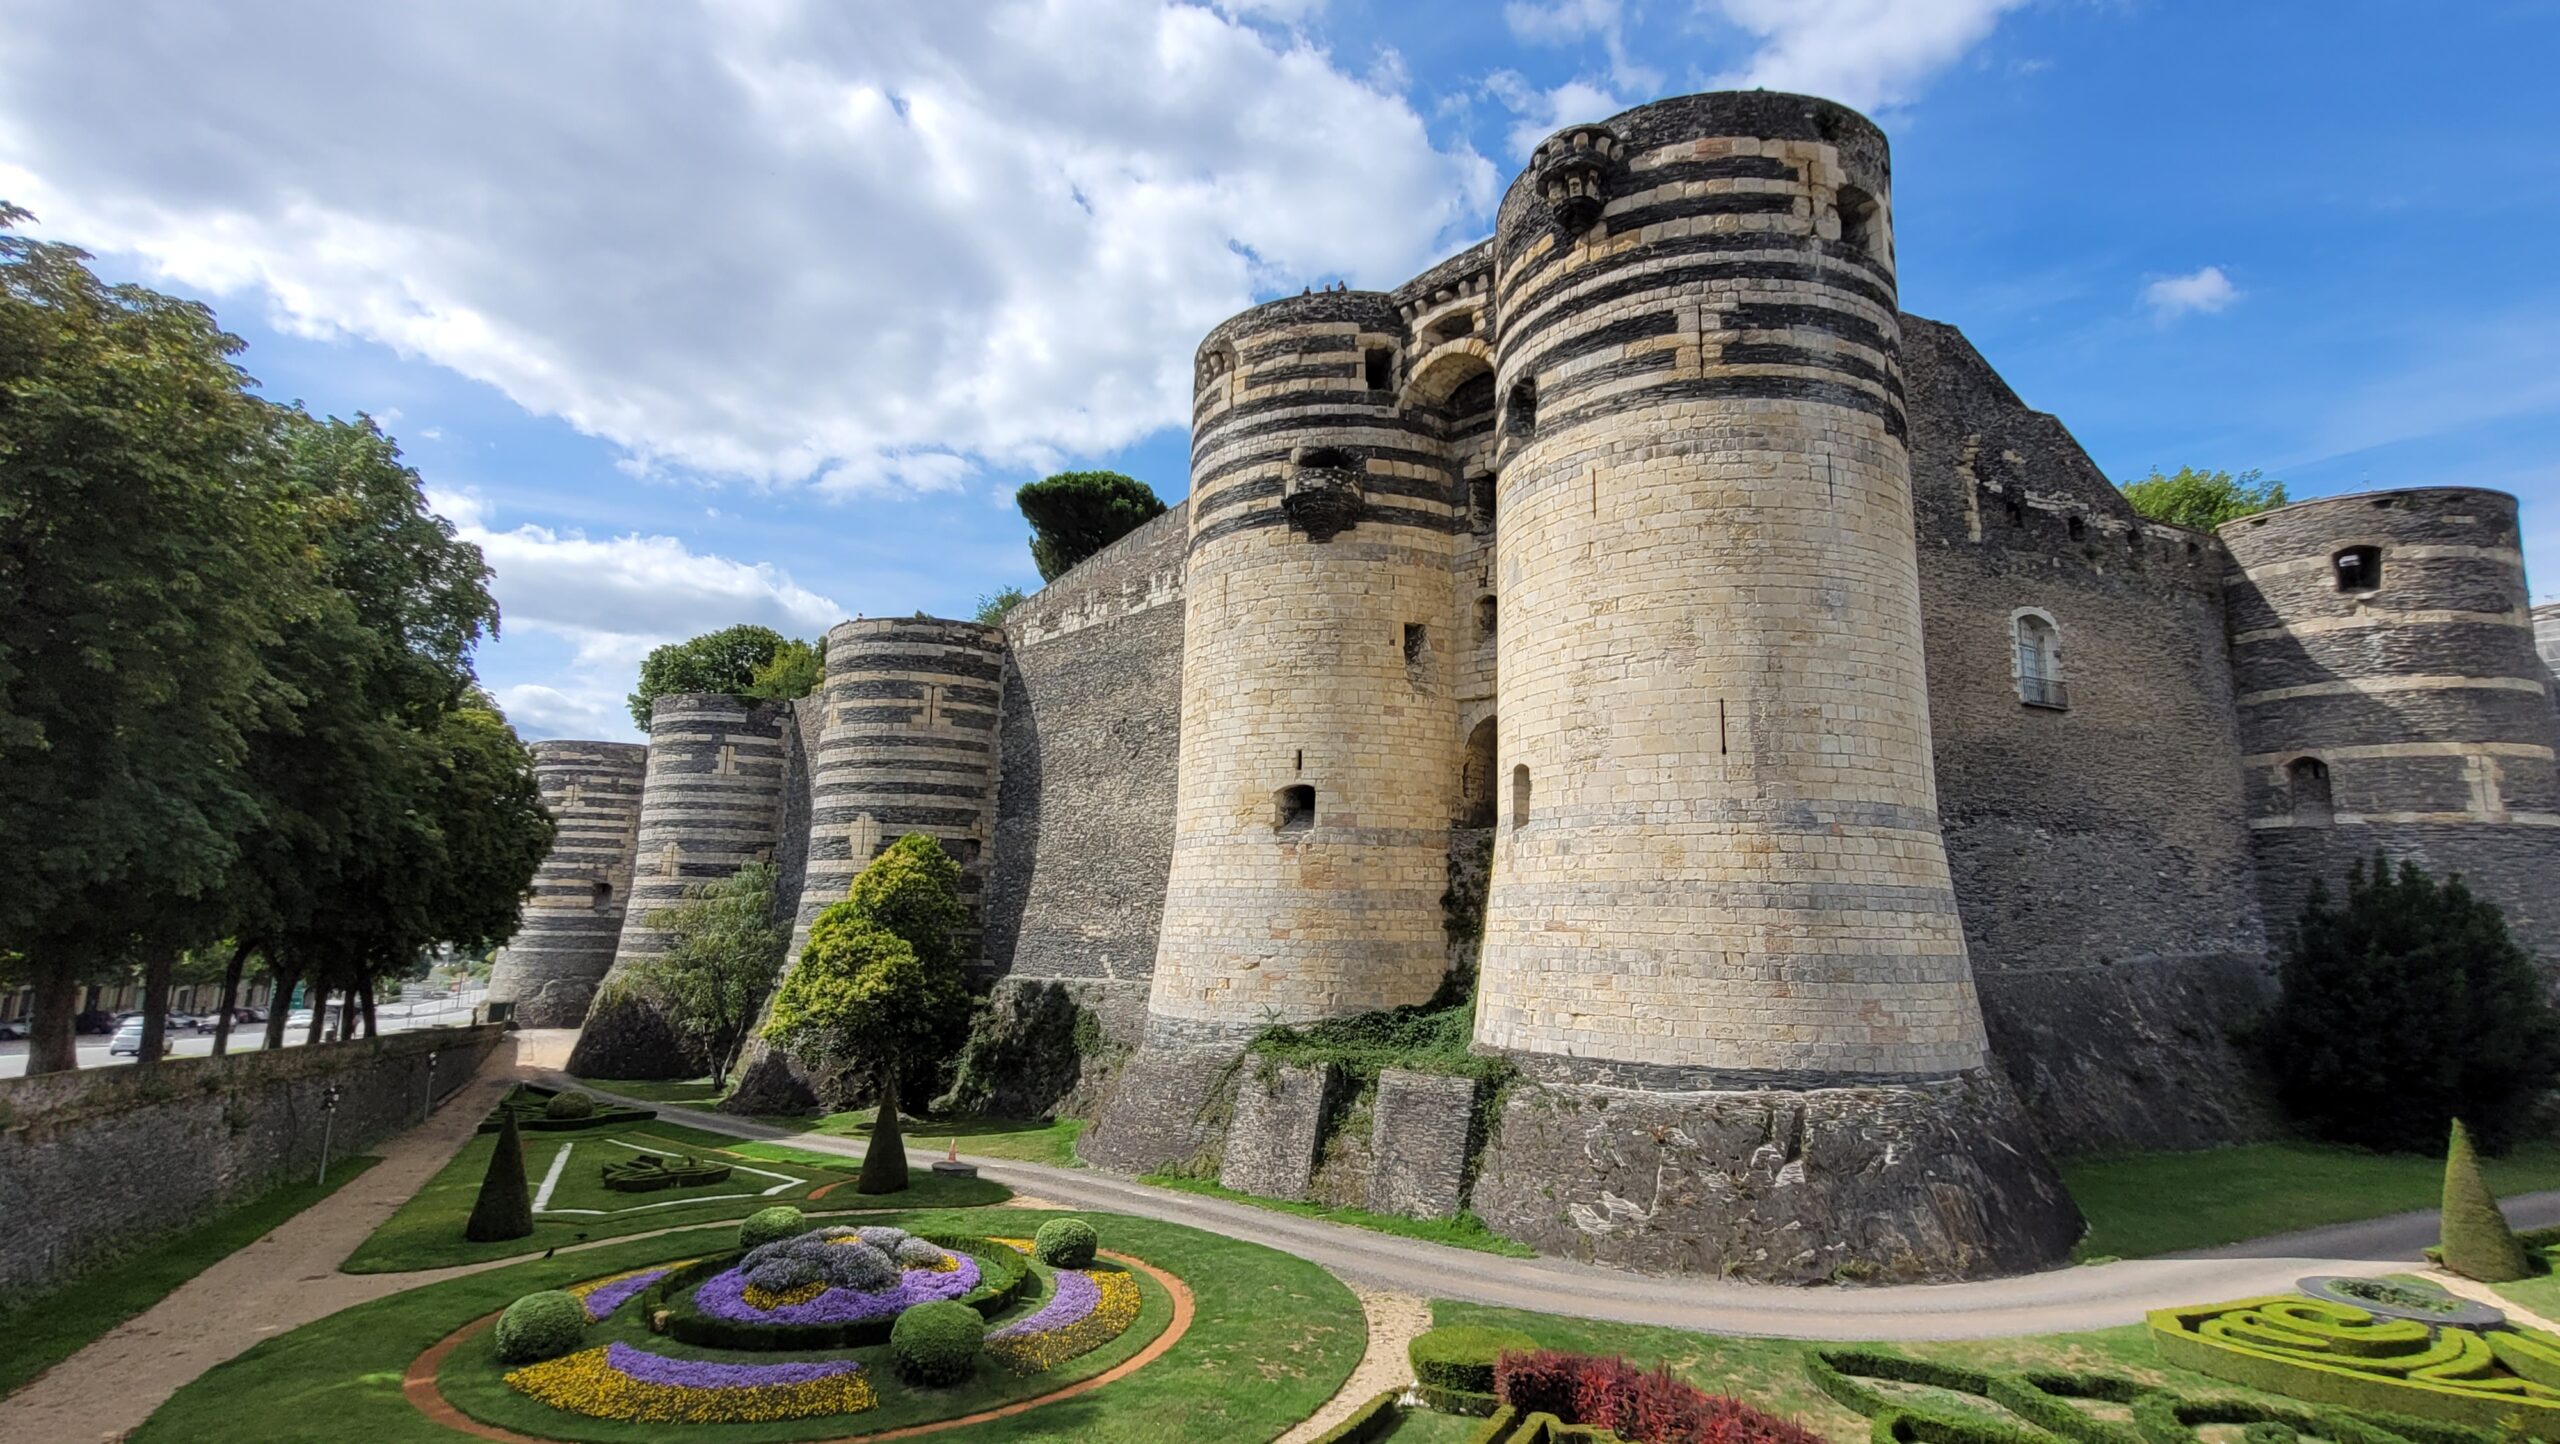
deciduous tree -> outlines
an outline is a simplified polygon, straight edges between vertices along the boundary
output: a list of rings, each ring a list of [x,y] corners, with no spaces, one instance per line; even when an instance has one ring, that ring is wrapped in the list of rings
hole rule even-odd
[[[2283,482],[2264,480],[2262,472],[2254,470],[2234,475],[2226,471],[2206,472],[2185,466],[2172,476],[2155,470],[2147,477],[2119,485],[2136,512],[2146,518],[2207,532],[2229,521],[2287,504],[2288,496]]]
[[[759,672],[791,643],[781,634],[761,625],[741,624],[654,649],[643,661],[637,688],[628,699],[634,722],[645,732],[649,726],[651,706],[659,696],[692,693],[720,693],[750,696]]]
[[[778,869],[762,861],[743,867],[726,879],[690,888],[682,905],[653,913],[649,923],[669,935],[668,949],[633,968],[626,983],[652,998],[673,1027],[711,1061],[714,1088],[724,1081],[728,1063],[745,1037],[757,1010],[773,983],[789,942],[789,930],[775,917],[774,898]]]

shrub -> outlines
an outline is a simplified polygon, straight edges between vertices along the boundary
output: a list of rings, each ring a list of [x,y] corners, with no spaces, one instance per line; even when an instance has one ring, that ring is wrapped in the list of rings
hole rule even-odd
[[[549,1290],[529,1294],[514,1301],[503,1312],[494,1330],[498,1358],[504,1363],[522,1364],[557,1358],[582,1346],[588,1322],[584,1301],[567,1291]]]
[[[2394,870],[2378,855],[2351,870],[2344,905],[2333,905],[2326,888],[2314,885],[2281,971],[2282,993],[2258,1037],[2285,1110],[2310,1133],[2325,1140],[2385,1150],[2432,1153],[2455,1115],[2468,1120],[2479,1143],[2495,1154],[2518,1135],[2537,1097],[2560,1075],[2560,1026],[2533,961],[2511,940],[2498,907],[2473,897],[2457,875],[2439,884],[2410,863]]]
[[[738,1243],[741,1249],[751,1251],[766,1245],[796,1236],[808,1230],[804,1215],[798,1208],[787,1205],[777,1205],[752,1212],[740,1223]]]
[[[1524,1415],[1551,1414],[1568,1424],[1609,1431],[1636,1444],[1821,1444],[1819,1437],[1796,1425],[1756,1410],[1732,1398],[1711,1395],[1672,1374],[1666,1366],[1646,1372],[1623,1359],[1538,1350],[1502,1353],[1496,1367],[1496,1390],[1504,1404]]]
[[[1407,1349],[1416,1380],[1423,1386],[1481,1394],[1491,1394],[1495,1388],[1495,1365],[1505,1352],[1534,1352],[1538,1346],[1528,1335],[1512,1330],[1481,1326],[1460,1325],[1432,1329],[1414,1338]]]
[[[464,1231],[467,1242],[490,1242],[526,1237],[533,1232],[532,1206],[524,1165],[521,1138],[513,1112],[506,1113],[494,1143],[493,1154]]]
[[[2450,1271],[2488,1284],[2527,1278],[2533,1271],[2527,1255],[2509,1225],[2487,1185],[2463,1121],[2457,1118],[2451,1124],[2440,1220],[2443,1266]]]
[[[1401,1391],[1390,1389],[1370,1397],[1351,1416],[1316,1439],[1313,1444],[1369,1444],[1389,1436],[1395,1429],[1400,1419],[1397,1403]]]
[[[1035,1234],[1034,1254],[1039,1261],[1054,1268],[1082,1269],[1092,1264],[1098,1245],[1098,1234],[1088,1222],[1077,1218],[1059,1218],[1042,1224]]]
[[[920,1385],[950,1385],[971,1375],[983,1342],[984,1320],[976,1310],[960,1303],[945,1301],[922,1304],[901,1312],[891,1329],[890,1342],[892,1365],[903,1380]]]
[[[555,1120],[578,1120],[592,1117],[597,1109],[590,1095],[571,1089],[552,1096],[543,1107],[544,1117]]]

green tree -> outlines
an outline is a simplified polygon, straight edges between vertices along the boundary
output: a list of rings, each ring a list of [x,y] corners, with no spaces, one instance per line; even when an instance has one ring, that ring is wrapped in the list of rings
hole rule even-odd
[[[645,732],[649,726],[651,705],[659,696],[692,693],[720,693],[747,697],[761,670],[789,645],[789,640],[766,626],[741,624],[654,649],[643,661],[637,688],[628,699],[634,722]]]
[[[2496,1283],[2525,1278],[2533,1271],[2526,1252],[2490,1192],[2469,1135],[2459,1117],[2452,1121],[2440,1215],[2441,1258],[2446,1270],[2483,1282]]]
[[[1044,583],[1057,577],[1168,509],[1147,484],[1110,470],[1061,472],[1022,487],[1015,493],[1018,507],[1032,528],[1031,551]]]
[[[2483,1145],[2496,1153],[2517,1137],[2537,1097],[2560,1075],[2560,1026],[2533,960],[2511,940],[2498,907],[2472,896],[2457,875],[2439,883],[2409,862],[2394,871],[2379,853],[2351,869],[2343,906],[2315,883],[2281,969],[2281,993],[2259,1034],[2282,1106],[2299,1125],[2321,1139],[2390,1151],[2432,1152],[2456,1116],[2468,1120]]]
[[[2229,521],[2288,504],[2288,496],[2283,482],[2265,480],[2261,471],[2253,470],[2234,475],[2226,471],[2203,472],[2186,466],[2170,476],[2155,469],[2145,478],[2120,484],[2120,489],[2138,514],[2145,518],[2207,532]]]
[[[788,638],[771,658],[755,670],[743,695],[764,700],[792,700],[812,695],[823,682],[826,641],[822,636],[815,645]]]
[[[984,625],[999,624],[1011,610],[1027,599],[1021,588],[1008,586],[996,592],[980,596],[974,620]]]
[[[0,205],[0,798],[0,855],[9,858],[10,884],[0,890],[0,950],[17,952],[35,993],[29,1072],[76,1067],[71,1026],[80,984],[121,963],[143,959],[157,997],[183,948],[222,936],[220,890],[262,808],[242,769],[250,733],[292,700],[264,653],[316,584],[268,454],[271,418],[231,359],[241,347],[201,305],[95,277],[80,250],[16,234],[25,212]]]
[[[649,922],[670,936],[667,950],[635,967],[626,984],[653,998],[674,1029],[711,1061],[715,1089],[724,1081],[729,1061],[743,1040],[785,956],[790,931],[776,919],[774,904],[778,869],[767,861],[747,865],[725,879],[689,888],[683,904],[654,912]]]
[[[858,1191],[868,1194],[900,1191],[907,1186],[907,1167],[897,1122],[897,1076],[908,1055],[931,1042],[932,984],[912,947],[841,902],[815,919],[804,955],[777,992],[763,1036],[788,1053],[826,1066],[863,1069],[878,1089],[878,1115],[857,1182]]]

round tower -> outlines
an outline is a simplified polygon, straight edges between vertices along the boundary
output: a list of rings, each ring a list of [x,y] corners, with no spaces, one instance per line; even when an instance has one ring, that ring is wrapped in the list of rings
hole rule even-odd
[[[648,752],[642,745],[577,741],[539,741],[530,745],[542,800],[558,822],[555,842],[536,874],[519,930],[496,955],[488,991],[488,1001],[509,1003],[519,1027],[575,1027],[585,1016],[594,990],[612,964],[631,885],[632,865]]]
[[[1548,1087],[1512,1096],[1476,1191],[1477,1210],[1512,1237],[1621,1264],[1775,1278],[1955,1276],[2041,1266],[2068,1250],[2079,1222],[1988,1055],[1936,812],[1899,343],[1888,147],[1871,122],[1832,102],[1758,91],[1672,99],[1552,136],[1504,198],[1494,243],[1498,339],[1498,820],[1482,950],[1477,1041]]]
[[[1457,745],[1448,687],[1455,488],[1430,425],[1400,409],[1394,367],[1403,327],[1391,297],[1343,291],[1273,302],[1221,325],[1200,349],[1195,413],[1176,832],[1150,1005],[1151,1027],[1170,1037],[1238,1040],[1263,1026],[1424,1002],[1437,988],[1446,964],[1441,907]]]
[[[778,842],[787,702],[756,702],[721,694],[680,694],[659,697],[652,710],[645,790],[641,800],[628,908],[612,962],[567,1067],[581,1077],[624,1079],[680,1078],[701,1071],[655,1011],[639,1001],[612,997],[614,980],[666,949],[667,937],[651,923],[652,914],[680,903],[687,887],[724,879],[748,863],[772,859]]]
[[[2547,672],[2552,674],[2554,710],[2560,710],[2560,602],[2534,608],[2532,613],[2539,651]]]
[[[2500,904],[2520,941],[2560,967],[2560,909],[2549,893],[2560,851],[2560,786],[2553,763],[2560,736],[2548,666],[2537,651],[2514,497],[2476,488],[2428,488],[2323,498],[2240,519],[2218,530],[2237,567],[2225,591],[2263,901],[2273,929],[2290,928],[2314,878],[2339,893],[2350,865],[2375,853],[2464,877],[2474,892]]]

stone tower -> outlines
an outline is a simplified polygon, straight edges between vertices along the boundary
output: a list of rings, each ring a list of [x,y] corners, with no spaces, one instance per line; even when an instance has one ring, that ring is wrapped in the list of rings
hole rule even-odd
[[[653,707],[645,791],[641,803],[630,900],[606,986],[637,963],[665,951],[666,935],[650,923],[652,913],[679,903],[687,887],[724,879],[749,862],[772,859],[778,834],[784,765],[783,731],[790,703],[751,701],[718,693],[660,696]],[[690,1058],[653,1010],[637,1003],[600,997],[591,1009],[567,1068],[579,1077],[613,1079],[682,1078],[699,1071],[702,1060]]]
[[[495,957],[488,1000],[512,1004],[514,1021],[527,1028],[574,1027],[584,1018],[594,990],[612,964],[628,901],[647,756],[643,745],[576,741],[544,741],[531,744],[540,795],[558,822],[558,835],[535,877],[521,928]]]
[[[2514,497],[2484,489],[2438,488],[2324,498],[2241,519],[2218,531],[2238,569],[2226,587],[2243,747],[2266,916],[2278,935],[2292,925],[2311,880],[2324,877],[2337,893],[2351,864],[2377,850],[2440,874],[2460,871],[2475,892],[2502,905],[2516,936],[2550,964],[2560,964],[2560,909],[2550,896],[2552,847],[2560,829],[2560,779],[2555,779],[2554,748],[2560,744],[2547,667],[2537,651]]]
[[[1477,1048],[1509,1056],[1544,1088],[1513,1094],[1475,1194],[1488,1223],[1525,1242],[1622,1264],[1779,1277],[1944,1275],[2035,1267],[2067,1251],[2079,1222],[1988,1054],[1936,812],[1897,320],[1889,163],[1883,134],[1853,111],[1808,97],[1751,92],[1672,99],[1551,137],[1504,199],[1494,242],[1498,345],[1499,818],[1482,953]]]
[[[2555,709],[2560,709],[2560,602],[2534,608],[2532,612],[2539,651],[2547,671],[2553,675],[2553,700]]]

